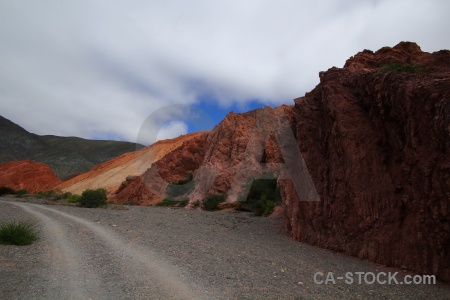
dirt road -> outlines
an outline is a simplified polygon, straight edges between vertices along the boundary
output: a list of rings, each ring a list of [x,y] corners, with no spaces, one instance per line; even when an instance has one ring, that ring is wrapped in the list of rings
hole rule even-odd
[[[317,285],[312,278],[316,272],[332,272],[338,275],[346,272],[367,271],[397,271],[293,241],[281,231],[279,222],[242,213],[215,213],[155,207],[130,207],[124,210],[102,209],[92,209],[55,205],[47,205],[19,202],[15,198],[0,202],[0,222],[10,220],[32,219],[38,222],[42,238],[33,245],[24,247],[0,245],[0,299],[340,299],[446,299],[450,294],[450,287],[442,284],[432,285],[390,285],[345,284]]]
[[[136,296],[144,298],[148,295],[152,295],[157,299],[202,299],[194,291],[192,287],[183,282],[178,276],[175,268],[166,263],[149,249],[143,249],[137,244],[126,242],[116,233],[100,225],[52,208],[40,205],[11,202],[7,204],[19,207],[39,221],[42,225],[42,237],[49,242],[48,252],[44,253],[45,265],[48,269],[40,274],[45,277],[39,280],[50,283],[42,295],[26,295],[52,299],[135,299]]]

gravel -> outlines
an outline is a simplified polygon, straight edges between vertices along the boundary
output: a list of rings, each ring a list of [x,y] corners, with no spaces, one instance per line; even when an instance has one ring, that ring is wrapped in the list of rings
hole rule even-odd
[[[31,246],[0,245],[0,299],[368,299],[450,299],[450,286],[439,282],[433,285],[357,284],[346,284],[342,279],[327,285],[314,283],[314,274],[332,272],[336,276],[342,276],[347,272],[399,272],[397,278],[400,282],[407,272],[378,265],[294,241],[283,231],[282,220],[256,217],[243,212],[212,212],[162,207],[112,206],[105,208],[90,209],[73,206],[43,204],[42,200],[30,198],[4,198],[0,202],[0,222],[16,220],[36,220],[41,238]]]

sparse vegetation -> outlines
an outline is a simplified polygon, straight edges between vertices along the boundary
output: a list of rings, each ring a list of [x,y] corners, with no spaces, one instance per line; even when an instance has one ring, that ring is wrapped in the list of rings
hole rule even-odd
[[[12,189],[8,187],[2,186],[0,186],[0,196],[7,195],[11,195],[15,194],[15,191]]]
[[[106,205],[107,203],[106,191],[104,189],[100,188],[95,190],[89,189],[84,191],[78,201],[80,205],[80,206],[88,208],[97,208],[97,207]]]
[[[38,198],[44,198],[54,200],[59,200],[64,198],[64,193],[60,190],[47,190],[49,191],[45,191],[37,193],[36,196]]]
[[[36,223],[29,221],[22,221],[18,222],[14,221],[13,222],[3,223],[0,226],[0,244],[18,245],[21,246],[26,245],[30,245],[38,239],[38,232],[36,228]]]
[[[219,204],[223,202],[225,202],[227,196],[225,195],[227,194],[208,194],[202,201],[201,206],[204,210],[211,211],[219,210]]]
[[[155,205],[158,206],[174,206],[178,204],[180,202],[172,198],[166,198],[164,199],[160,202]]]
[[[187,206],[187,205],[189,202],[189,198],[184,198],[180,200],[179,207],[183,207]]]
[[[398,61],[392,61],[388,63],[381,66],[381,70],[384,72],[404,72],[411,73],[422,72],[426,70],[425,67],[419,64],[405,64]]]
[[[15,195],[19,197],[24,196],[22,195],[28,194],[28,191],[24,189],[23,189],[16,191],[11,188],[3,186],[0,186],[0,196],[7,195]]]
[[[246,199],[239,198],[239,205],[237,209],[244,211],[249,211],[253,212],[257,216],[266,216],[270,215],[277,204],[281,202],[281,199],[279,187],[277,187],[277,178],[271,177],[266,178],[262,178],[253,180],[250,189],[249,193]]]
[[[71,195],[67,198],[67,202],[70,203],[78,203],[81,197],[80,195],[73,194]]]
[[[75,194],[73,194],[70,192],[64,192],[63,194],[63,198],[66,199],[68,199],[74,195]]]
[[[36,197],[41,199],[43,198],[55,201],[59,200],[66,199],[68,203],[74,203],[79,202],[75,200],[81,196],[77,195],[76,195],[70,192],[64,192],[60,190],[49,190],[47,191],[39,192],[36,196]]]
[[[24,189],[22,189],[17,191],[16,190],[15,195],[16,195],[20,197],[21,196],[28,194],[28,191]]]
[[[183,198],[179,200],[177,199],[169,198],[165,198],[160,202],[155,205],[158,206],[169,206],[184,207],[188,204],[189,200],[188,198]]]

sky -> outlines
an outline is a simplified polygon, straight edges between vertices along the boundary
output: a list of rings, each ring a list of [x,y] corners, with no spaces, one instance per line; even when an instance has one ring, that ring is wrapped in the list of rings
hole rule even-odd
[[[230,111],[242,112],[267,105],[293,104],[293,99],[304,95],[319,83],[318,73],[334,66],[342,67],[348,58],[365,49],[376,50],[385,46],[394,46],[401,41],[413,41],[418,43],[424,51],[431,52],[450,48],[449,19],[450,0],[341,0],[297,1],[283,0],[210,1],[192,0],[177,1],[129,0],[84,0],[70,1],[0,0],[0,114],[30,131],[42,135],[78,136],[83,138],[121,140],[149,144],[158,139],[170,138],[193,131],[210,129]]]

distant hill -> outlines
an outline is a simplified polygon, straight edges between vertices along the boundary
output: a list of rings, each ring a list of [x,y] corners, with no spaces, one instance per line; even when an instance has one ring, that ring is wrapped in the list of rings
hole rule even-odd
[[[66,180],[79,174],[86,172],[95,165],[99,164],[130,151],[134,151],[143,147],[142,145],[134,143],[103,140],[89,140],[76,137],[62,137],[49,135],[45,136],[40,136],[29,132],[20,126],[1,116],[0,117],[0,162],[5,162],[19,160],[30,160],[44,163],[49,165],[56,176],[63,180]]]

